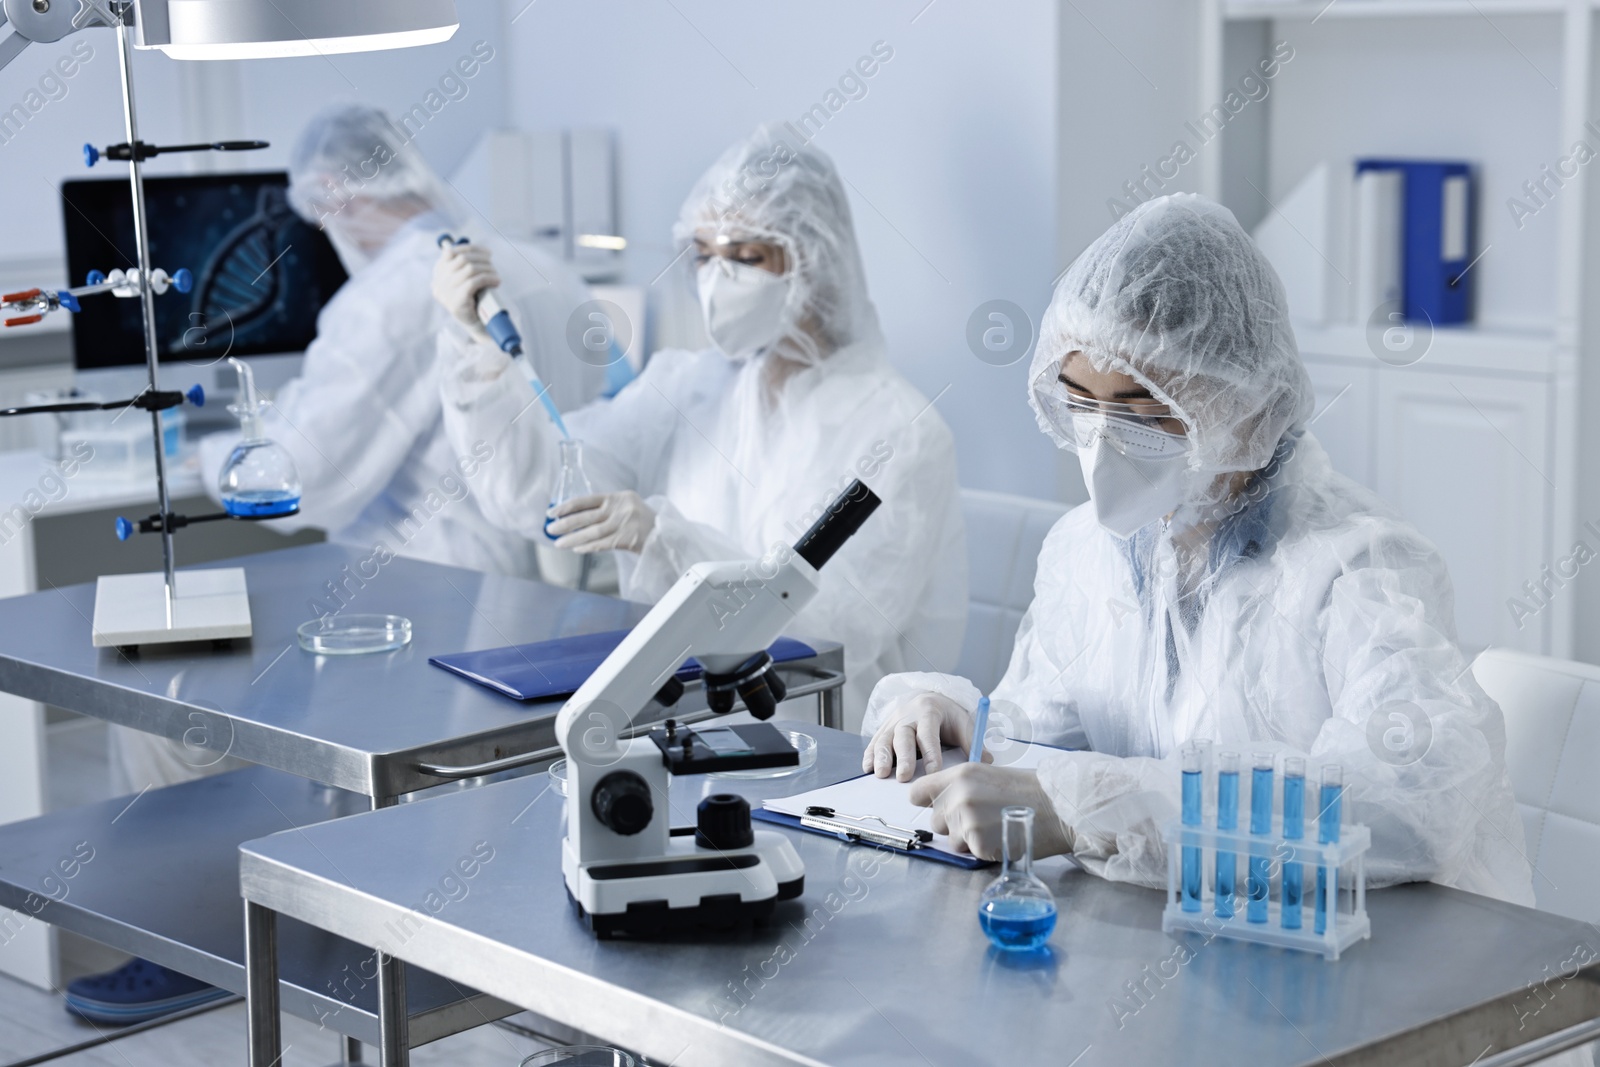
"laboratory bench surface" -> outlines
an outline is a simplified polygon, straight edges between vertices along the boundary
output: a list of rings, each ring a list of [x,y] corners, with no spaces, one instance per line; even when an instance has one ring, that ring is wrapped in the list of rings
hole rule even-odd
[[[1161,933],[1163,893],[1098,879],[1060,860],[1039,864],[1062,910],[1047,953],[1014,958],[989,947],[976,921],[979,896],[994,876],[788,830],[806,866],[805,891],[751,937],[655,942],[595,939],[576,918],[559,868],[564,800],[536,775],[252,841],[241,848],[241,885],[255,919],[257,966],[275,913],[322,928],[667,1064],[967,1065],[985,1063],[1252,1065],[1447,1065],[1525,1063],[1591,1032],[1600,1011],[1600,970],[1589,925],[1428,883],[1373,890],[1367,899],[1374,935],[1338,960],[1217,938]],[[859,773],[861,738],[820,729],[819,761],[799,777],[763,782],[678,778],[671,796],[673,825],[692,824],[700,796],[729,789],[756,798],[787,795]],[[252,1063],[270,1063],[275,1008],[259,996],[252,1005]],[[460,888],[436,906],[418,906],[448,878]]]
[[[420,766],[470,766],[551,749],[559,700],[524,705],[428,664],[431,656],[631,627],[648,608],[621,600],[332,544],[316,544],[228,560],[246,571],[255,636],[219,650],[204,646],[149,646],[134,655],[90,644],[96,586],[84,584],[0,600],[0,690],[181,741],[196,767],[210,766],[228,755],[383,800],[445,781]],[[315,657],[299,648],[295,628],[325,611],[401,614],[413,620],[415,637],[407,647],[380,655]],[[837,715],[843,653],[835,643],[815,642],[817,657],[782,668],[823,677],[791,681],[791,692],[821,692],[825,714]],[[704,697],[694,684],[678,710],[682,718],[704,708]]]

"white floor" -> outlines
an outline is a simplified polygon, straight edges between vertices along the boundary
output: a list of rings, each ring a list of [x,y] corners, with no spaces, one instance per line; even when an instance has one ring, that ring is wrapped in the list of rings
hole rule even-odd
[[[210,1067],[245,1063],[246,1010],[242,1002],[53,1061],[65,1067]],[[0,975],[0,1066],[94,1038],[98,1028],[65,1013],[59,996]],[[109,793],[104,725],[90,719],[51,726],[48,770],[51,808],[69,807],[105,798]],[[516,1067],[521,1059],[545,1045],[494,1026],[486,1026],[416,1049],[411,1061],[419,1067]],[[326,1067],[339,1061],[339,1036],[308,1021],[284,1017],[285,1067]],[[63,981],[119,966],[127,957],[94,942],[62,932]],[[368,1048],[364,1059],[372,1063],[377,1052]]]

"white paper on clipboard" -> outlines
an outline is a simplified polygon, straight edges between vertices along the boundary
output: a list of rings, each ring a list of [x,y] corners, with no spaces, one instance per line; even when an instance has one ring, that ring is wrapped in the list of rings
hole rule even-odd
[[[809,806],[829,807],[842,816],[876,816],[893,828],[932,831],[932,809],[914,805],[910,799],[911,782],[902,783],[893,778],[881,779],[871,773],[785,798],[769,799],[763,802],[764,809],[798,818],[804,815]],[[1021,769],[1036,769],[1042,759],[1062,753],[1062,749],[1046,745],[1024,745],[1019,752],[1015,743],[1007,749],[1005,766]],[[927,847],[955,856],[967,856],[955,849],[948,835],[934,834],[933,842]],[[947,769],[965,762],[965,754],[957,749],[945,749],[943,766]],[[913,781],[923,776],[923,766],[920,760]]]

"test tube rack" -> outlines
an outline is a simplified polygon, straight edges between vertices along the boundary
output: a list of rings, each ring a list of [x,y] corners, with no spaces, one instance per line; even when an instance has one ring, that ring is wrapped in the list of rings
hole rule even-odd
[[[1275,813],[1270,832],[1263,834],[1170,822],[1161,829],[1168,860],[1168,898],[1161,925],[1164,932],[1189,931],[1318,953],[1330,962],[1355,943],[1371,936],[1371,928],[1365,905],[1365,855],[1372,841],[1368,827],[1343,824],[1338,842],[1320,845],[1315,839],[1315,821],[1308,820],[1311,837],[1291,839],[1284,837],[1282,813]],[[1305,900],[1299,929],[1283,927],[1282,872],[1291,864],[1303,864]],[[1250,859],[1266,859],[1268,867],[1266,920],[1249,921],[1248,873]],[[1218,915],[1216,890],[1216,859],[1218,851],[1234,854],[1236,867],[1231,914]],[[1185,849],[1198,849],[1201,861],[1201,893],[1198,910],[1183,909],[1182,859]],[[1315,932],[1317,877],[1323,871],[1328,876],[1326,921],[1323,933]],[[1214,775],[1206,774],[1208,784],[1215,781]]]

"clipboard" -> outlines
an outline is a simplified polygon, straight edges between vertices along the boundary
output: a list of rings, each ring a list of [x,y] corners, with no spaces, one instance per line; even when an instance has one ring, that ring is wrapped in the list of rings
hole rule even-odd
[[[456,653],[431,657],[429,663],[517,700],[527,702],[572,696],[631,631],[622,629],[473,652]],[[779,638],[768,650],[775,663],[782,663],[811,657],[816,654],[812,647],[792,638]],[[691,657],[680,667],[675,676],[685,682],[696,680],[704,673],[700,664]]]
[[[885,851],[896,852],[947,864],[964,869],[973,870],[996,865],[996,861],[986,861],[970,855],[954,853],[928,846],[913,848],[898,847],[885,841],[865,838],[857,831],[827,828],[806,821],[801,817],[757,807],[750,812],[752,819],[838,838],[852,844],[878,848]]]
[[[824,787],[783,798],[768,799],[752,811],[752,818],[813,833],[825,834],[851,843],[893,851],[970,870],[997,865],[995,861],[987,861],[943,847],[942,840],[929,831],[932,810],[911,806],[904,792],[910,784],[877,778],[867,772]],[[1068,750],[1042,743],[1011,742],[1027,745],[1023,752],[1006,757],[1006,766],[1034,769],[1044,757]],[[964,762],[964,753],[954,749],[945,749],[946,768]]]

